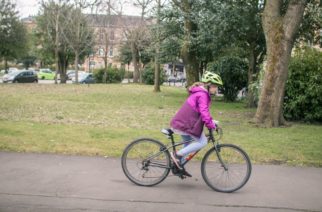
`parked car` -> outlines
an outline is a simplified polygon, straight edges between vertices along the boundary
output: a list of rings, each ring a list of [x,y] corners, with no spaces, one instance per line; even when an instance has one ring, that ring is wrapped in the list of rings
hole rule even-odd
[[[72,80],[75,76],[76,72],[75,70],[67,70],[67,73],[66,74],[68,78],[68,80]],[[78,71],[78,75],[80,76],[82,74],[87,73],[83,71]]]
[[[170,82],[176,83],[174,82],[180,82],[184,83],[186,80],[187,79],[182,76],[174,77],[175,76],[170,76],[167,78],[167,82],[171,83]]]
[[[75,70],[67,70],[66,74],[68,79],[68,80],[72,80],[72,79],[75,75]]]
[[[82,73],[80,74],[79,74],[78,78],[78,82],[82,84],[91,84],[96,82],[94,78],[92,73]],[[73,83],[77,83],[76,82],[75,76],[72,80]]]
[[[18,69],[14,67],[10,67],[8,70],[8,73],[20,71]]]
[[[44,80],[53,80],[55,77],[55,72],[54,72],[49,69],[40,69],[38,73],[38,78]]]
[[[24,71],[14,71],[8,74],[4,75],[2,79],[4,83],[38,83],[38,79],[37,74],[35,71],[26,70]]]

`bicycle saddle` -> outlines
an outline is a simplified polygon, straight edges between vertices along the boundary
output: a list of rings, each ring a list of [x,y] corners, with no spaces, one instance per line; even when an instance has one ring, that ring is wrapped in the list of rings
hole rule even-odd
[[[161,132],[166,135],[170,136],[174,134],[174,132],[169,128],[165,129],[162,129]]]

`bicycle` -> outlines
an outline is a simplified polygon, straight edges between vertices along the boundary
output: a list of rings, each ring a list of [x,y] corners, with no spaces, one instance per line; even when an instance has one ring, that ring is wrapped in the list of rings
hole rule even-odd
[[[165,145],[157,140],[149,138],[142,138],[135,140],[128,145],[123,152],[121,160],[123,172],[130,181],[141,186],[153,186],[162,182],[169,174],[171,169],[173,174],[185,180],[184,167],[199,151],[198,151],[187,156],[182,164],[183,170],[178,169],[172,160],[169,152],[171,148],[174,153],[177,146],[183,145],[190,141],[183,141],[176,143],[173,136],[174,132],[170,129],[163,129],[162,132],[164,134],[171,140],[171,144]],[[217,139],[215,138],[212,130],[209,130],[208,141],[208,145],[210,142],[213,146],[204,154],[201,164],[201,170],[202,176],[207,185],[214,190],[219,192],[230,193],[242,188],[246,184],[250,177],[252,168],[251,162],[246,152],[236,145],[230,144],[220,144],[218,141],[222,138],[223,132],[219,127],[215,130]]]

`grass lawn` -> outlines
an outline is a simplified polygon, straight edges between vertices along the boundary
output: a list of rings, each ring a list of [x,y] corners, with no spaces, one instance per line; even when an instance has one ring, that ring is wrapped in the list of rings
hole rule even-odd
[[[140,137],[150,137],[161,140],[165,143],[169,142],[164,135],[160,133],[161,129],[169,126],[169,121],[184,101],[187,95],[184,88],[162,87],[162,93],[152,93],[152,86],[130,84],[94,85],[76,85],[16,84],[0,84],[0,151],[35,152],[44,152],[64,154],[91,155],[99,155],[109,157],[120,157],[125,146],[134,139]],[[219,101],[214,101],[212,108],[213,118],[220,121],[224,132],[223,143],[233,143],[239,145],[249,154],[253,163],[262,164],[280,164],[313,166],[322,167],[322,126],[294,123],[290,127],[282,128],[259,128],[250,123],[256,110],[245,108],[243,103],[226,103]]]

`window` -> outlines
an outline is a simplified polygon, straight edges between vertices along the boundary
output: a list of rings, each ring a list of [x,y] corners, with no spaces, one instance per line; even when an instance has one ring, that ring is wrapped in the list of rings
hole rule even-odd
[[[100,47],[98,51],[99,56],[104,56],[104,49]]]
[[[113,57],[113,47],[110,47],[109,52],[109,56],[112,57]]]

